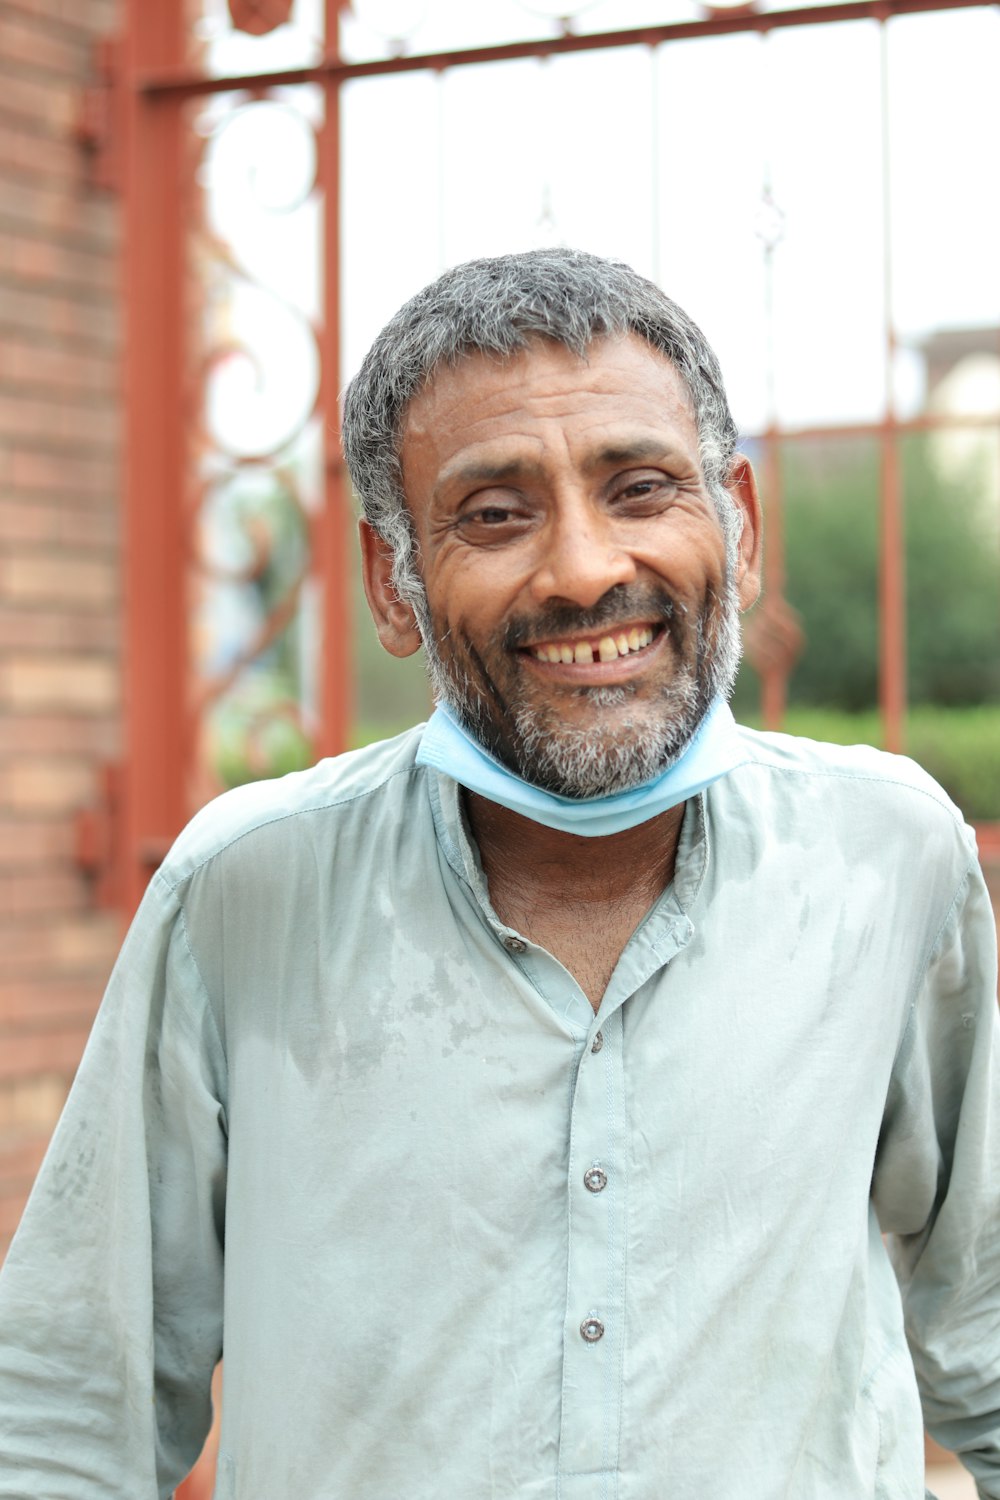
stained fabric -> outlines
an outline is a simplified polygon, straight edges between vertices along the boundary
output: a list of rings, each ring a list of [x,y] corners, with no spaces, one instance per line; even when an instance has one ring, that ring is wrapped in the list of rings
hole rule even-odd
[[[156,1500],[169,1495],[193,1463],[209,1423],[211,1370],[226,1345],[218,1500],[665,1500],[917,1500],[924,1495],[921,1422],[963,1454],[985,1497],[1000,1500],[1000,1127],[994,924],[969,833],[936,785],[905,759],[740,731],[748,761],[686,804],[674,880],[630,939],[596,1014],[567,969],[494,913],[454,780],[415,764],[420,730],[294,776],[228,793],[197,816],[154,879],[124,946],[76,1082],[0,1282],[0,1498],[12,1500]]]

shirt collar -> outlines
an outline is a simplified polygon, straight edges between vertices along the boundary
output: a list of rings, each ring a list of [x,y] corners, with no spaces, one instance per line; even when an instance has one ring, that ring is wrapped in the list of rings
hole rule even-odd
[[[478,848],[468,823],[460,785],[450,775],[428,768],[427,784],[436,834],[447,859],[454,872],[474,893],[481,907],[489,914],[492,910]],[[667,914],[688,913],[695,903],[706,876],[710,854],[705,804],[707,793],[703,791],[687,800],[680,832],[673,879],[664,894],[651,910],[643,925],[650,923],[661,909]]]

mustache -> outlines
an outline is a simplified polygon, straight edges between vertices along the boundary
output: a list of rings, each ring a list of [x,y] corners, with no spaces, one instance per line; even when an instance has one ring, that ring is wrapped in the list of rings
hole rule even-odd
[[[522,616],[509,621],[504,631],[502,645],[507,650],[516,650],[530,642],[541,640],[549,636],[583,636],[640,619],[645,621],[667,625],[687,614],[687,607],[664,588],[638,584],[622,584],[614,586],[591,607],[587,609],[553,603],[530,617]]]

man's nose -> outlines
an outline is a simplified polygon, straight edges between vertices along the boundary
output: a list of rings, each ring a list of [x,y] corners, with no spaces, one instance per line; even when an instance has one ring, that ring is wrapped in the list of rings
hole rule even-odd
[[[537,602],[543,603],[553,599],[561,599],[589,609],[612,587],[633,582],[637,575],[636,563],[624,546],[612,519],[586,504],[576,503],[567,506],[554,516],[543,532],[543,551],[530,588]]]

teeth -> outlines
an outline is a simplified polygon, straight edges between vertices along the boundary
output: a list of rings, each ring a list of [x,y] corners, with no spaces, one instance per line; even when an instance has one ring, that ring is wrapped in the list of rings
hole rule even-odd
[[[623,631],[616,636],[602,636],[597,643],[596,655],[600,661],[611,661],[639,650],[650,644],[653,639],[653,630],[633,628],[627,633]],[[532,648],[535,658],[542,662],[554,664],[592,663],[595,657],[594,646],[588,641],[582,641],[574,645],[567,643],[539,645]]]

